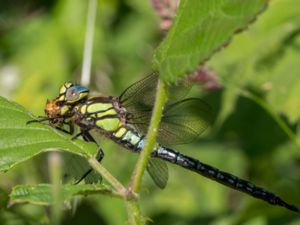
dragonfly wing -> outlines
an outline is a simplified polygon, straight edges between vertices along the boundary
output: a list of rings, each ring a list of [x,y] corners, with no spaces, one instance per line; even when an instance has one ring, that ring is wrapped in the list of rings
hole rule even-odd
[[[198,138],[203,132],[210,124],[212,120],[212,114],[210,106],[200,99],[198,98],[189,98],[166,106],[161,122],[158,134],[158,139],[160,143],[167,145],[181,144],[188,143]]]
[[[153,73],[128,87],[119,97],[121,105],[126,108],[129,115],[127,122],[135,126],[141,133],[146,134],[150,122],[152,111],[154,105],[155,99],[155,92],[158,80],[158,73]],[[173,85],[168,88],[169,93],[171,93],[170,101],[173,102],[177,99],[180,99],[188,93],[191,87],[191,83],[187,79],[183,80],[179,80],[177,85]]]
[[[138,81],[127,88],[119,97],[121,105],[126,108],[128,115],[128,122],[136,127],[141,133],[145,134],[150,121],[151,115],[152,110],[155,99],[155,92],[158,79],[158,75],[154,73]]]
[[[136,82],[123,91],[119,98],[122,105],[131,113],[142,111],[148,109],[152,110],[155,98],[155,92],[158,80],[158,75],[154,73]]]
[[[160,125],[157,138],[158,142],[166,146],[189,143],[198,138],[207,128],[211,124],[212,118],[212,111],[209,105],[200,99],[198,98],[189,98],[172,104],[166,105]],[[129,123],[135,125],[141,133],[146,134],[149,124],[151,116],[151,112],[144,111],[134,115],[132,117],[129,121]]]
[[[147,166],[147,170],[150,176],[154,182],[159,188],[163,189],[166,187],[168,180],[169,175],[168,174],[168,168],[166,162],[160,159],[154,158],[150,158]]]
[[[123,106],[135,108],[138,104],[136,103],[140,103],[143,105],[148,105],[152,110],[154,103],[155,97],[155,93],[159,77],[157,73],[152,73],[152,74],[134,83],[126,89],[123,92],[119,97],[121,102],[124,104]],[[180,100],[178,99],[183,99],[191,89],[192,85],[191,81],[187,79],[181,79],[177,80],[177,84],[168,87],[168,92],[172,94],[169,96],[169,100],[174,102]]]

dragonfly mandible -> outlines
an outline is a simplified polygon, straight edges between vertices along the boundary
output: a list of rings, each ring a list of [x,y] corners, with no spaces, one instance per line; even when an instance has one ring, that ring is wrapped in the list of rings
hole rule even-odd
[[[86,87],[68,82],[61,87],[59,94],[56,98],[46,103],[45,111],[46,117],[41,118],[30,122],[35,122],[48,121],[51,126],[71,134],[75,138],[82,136],[85,141],[95,141],[90,132],[94,131],[110,139],[124,147],[124,148],[136,153],[140,153],[144,147],[145,137],[151,116],[155,97],[154,93],[158,79],[158,75],[152,74],[137,82],[128,87],[119,97],[96,95],[92,95]],[[168,178],[168,173],[166,161],[197,173],[233,189],[240,191],[274,205],[282,206],[290,210],[300,212],[297,207],[286,202],[276,195],[250,182],[206,164],[198,160],[176,151],[166,146],[190,142],[198,137],[210,124],[212,112],[209,106],[199,98],[188,98],[177,102],[166,105],[158,132],[157,142],[152,152],[147,168],[147,170],[154,182],[162,189],[166,186]],[[100,147],[97,159],[101,161],[104,155],[103,151]],[[74,126],[80,127],[80,132],[74,135]],[[92,170],[88,170],[82,178],[83,178]]]

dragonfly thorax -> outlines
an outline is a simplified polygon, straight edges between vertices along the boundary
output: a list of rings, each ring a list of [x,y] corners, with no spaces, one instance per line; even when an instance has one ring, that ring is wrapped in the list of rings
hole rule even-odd
[[[123,125],[120,115],[117,110],[114,106],[112,98],[108,97],[99,97],[97,98],[90,98],[82,104],[78,104],[73,110],[74,114],[74,121],[80,126],[90,125],[99,130],[110,132],[117,130],[121,126]]]

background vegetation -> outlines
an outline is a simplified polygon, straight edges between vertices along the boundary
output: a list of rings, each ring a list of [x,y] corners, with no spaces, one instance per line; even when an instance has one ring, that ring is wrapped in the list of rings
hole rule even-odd
[[[198,159],[251,181],[275,192],[289,202],[300,206],[299,120],[300,112],[300,63],[300,11],[296,0],[272,0],[268,7],[247,30],[234,36],[230,44],[214,55],[206,64],[205,74],[211,74],[203,80],[198,76],[198,83],[189,95],[203,98],[211,105],[215,114],[215,122],[210,130],[197,142],[175,148]],[[38,0],[18,1],[1,1],[0,16],[0,95],[17,102],[36,115],[42,115],[46,99],[55,97],[61,84],[69,80],[80,82],[80,78],[86,22],[87,2],[78,0],[36,1]],[[147,175],[144,177],[140,201],[142,212],[155,224],[210,224],[214,225],[233,224],[261,225],[286,224],[293,225],[300,224],[300,216],[278,207],[274,207],[175,166],[169,166],[170,176],[168,187],[162,191],[155,186]],[[133,82],[151,73],[153,51],[162,40],[162,32],[159,26],[160,20],[150,2],[135,0],[101,0],[98,5],[93,54],[92,79],[92,89],[110,95],[117,95]],[[0,186],[0,224],[39,224],[47,222],[48,208],[39,205],[10,202],[7,207],[7,195],[16,184],[36,184],[49,182],[49,173],[47,165],[48,153],[44,153],[15,167],[7,173],[1,173]],[[77,207],[75,211],[69,210],[64,213],[63,224],[84,224],[88,220],[90,224],[125,224],[127,219],[127,213],[123,201],[102,195],[90,195],[76,200]],[[124,150],[104,138],[100,143],[105,151],[104,166],[124,184],[128,182],[138,156]],[[159,48],[155,53],[154,62],[162,60],[164,51]],[[0,136],[5,137],[5,130],[0,130]],[[169,75],[165,75],[165,80],[172,81]]]

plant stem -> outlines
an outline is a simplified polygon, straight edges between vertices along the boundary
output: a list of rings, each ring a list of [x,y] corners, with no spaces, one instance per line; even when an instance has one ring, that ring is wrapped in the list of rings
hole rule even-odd
[[[161,118],[163,112],[164,106],[167,100],[167,92],[164,84],[163,81],[159,80],[157,86],[155,103],[148,131],[144,148],[140,155],[133,174],[131,180],[130,191],[131,189],[134,193],[138,193],[140,191],[142,176],[147,165],[149,158],[154,147],[156,142],[156,138]]]
[[[142,217],[141,212],[139,207],[138,202],[136,199],[133,199],[125,201],[128,214],[129,224],[132,225],[144,225],[145,223],[145,219]]]
[[[62,208],[63,198],[61,182],[62,166],[62,162],[61,155],[57,152],[51,152],[49,155],[49,165],[50,175],[52,186],[52,193],[53,203],[51,206],[51,215],[50,219],[52,225],[59,225],[61,221],[62,212]]]
[[[129,223],[133,225],[140,225],[145,224],[145,220],[140,210],[138,203],[138,198],[130,198],[140,191],[141,183],[143,174],[148,162],[150,156],[156,142],[156,138],[159,125],[163,111],[165,103],[167,100],[167,94],[165,86],[163,82],[159,79],[157,86],[155,103],[146,139],[145,145],[140,155],[131,179],[130,185],[128,191],[127,197],[125,200],[127,211],[128,213]]]
[[[83,61],[81,79],[81,84],[85,86],[89,86],[91,74],[90,75],[91,67],[92,56],[93,42],[94,30],[95,26],[97,7],[97,0],[89,0],[87,16],[87,23],[86,28],[85,41],[83,57]]]
[[[295,145],[298,148],[300,148],[300,144],[296,136],[293,132],[286,124],[271,108],[267,103],[260,98],[249,92],[245,90],[241,90],[241,95],[252,100],[262,107],[265,111],[269,113],[269,114],[283,131],[284,131],[289,138]]]
[[[89,163],[92,167],[94,169],[102,176],[115,188],[118,193],[124,197],[126,196],[127,191],[125,187],[113,176],[94,158],[91,158],[87,161],[89,161]]]

